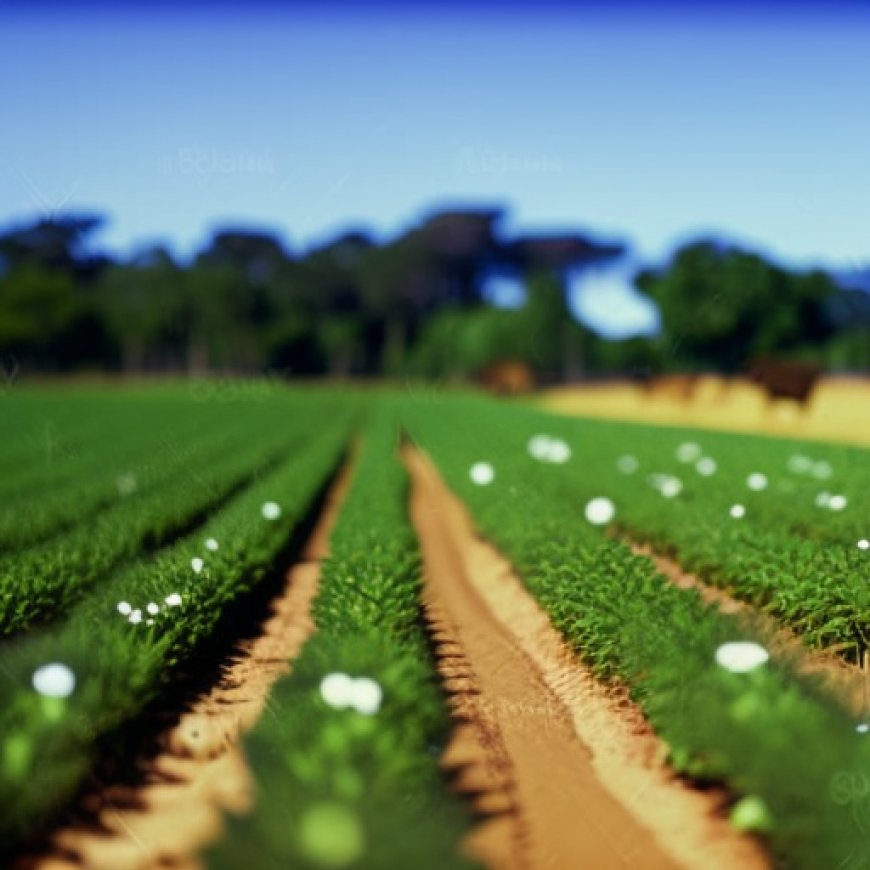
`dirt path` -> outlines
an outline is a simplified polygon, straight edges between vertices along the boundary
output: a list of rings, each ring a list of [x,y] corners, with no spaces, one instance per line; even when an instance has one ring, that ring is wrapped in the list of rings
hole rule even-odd
[[[754,842],[736,834],[718,812],[721,795],[693,791],[674,778],[663,763],[664,750],[635,707],[603,688],[579,665],[508,564],[492,547],[478,538],[464,506],[448,490],[426,457],[408,448],[404,455],[413,479],[411,513],[421,541],[425,570],[424,600],[440,658],[439,666],[460,724],[443,760],[461,789],[474,795],[477,808],[490,817],[477,828],[466,846],[491,868],[662,868],[685,867],[757,870],[768,864]]]
[[[51,853],[25,865],[40,870],[156,870],[160,868],[198,868],[197,851],[220,835],[224,810],[243,811],[251,807],[252,783],[239,745],[241,736],[256,723],[266,704],[268,693],[276,679],[290,670],[290,664],[314,629],[309,609],[318,588],[321,560],[327,555],[329,537],[349,483],[350,473],[346,464],[329,493],[323,511],[300,561],[289,570],[282,592],[271,605],[272,612],[258,636],[239,644],[234,657],[216,687],[198,699],[161,741],[165,749],[148,761],[145,783],[136,787],[119,786],[98,796],[103,806],[93,827],[66,827],[54,834]]]
[[[870,716],[870,672],[848,662],[830,651],[808,647],[797,635],[777,622],[774,618],[731,596],[724,590],[706,583],[692,573],[685,571],[677,561],[656,552],[650,546],[627,539],[626,541],[635,553],[651,560],[661,574],[680,589],[696,589],[704,602],[715,606],[723,613],[737,615],[745,619],[760,636],[765,646],[774,656],[790,663],[801,673],[820,677],[834,695],[842,700],[856,716]]]

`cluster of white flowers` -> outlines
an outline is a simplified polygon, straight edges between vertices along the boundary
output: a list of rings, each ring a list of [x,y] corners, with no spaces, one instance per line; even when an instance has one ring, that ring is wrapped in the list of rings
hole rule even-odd
[[[667,498],[674,498],[682,492],[683,484],[681,480],[676,476],[662,473],[653,473],[648,478],[648,483],[662,495]]]
[[[811,458],[801,454],[794,454],[788,459],[787,466],[790,471],[796,474],[809,475],[821,480],[829,479],[833,474],[833,469],[830,463],[824,460],[814,461]]]
[[[564,440],[544,434],[537,434],[530,439],[527,446],[527,450],[532,457],[542,462],[561,464],[567,462],[571,457],[571,450],[568,444]]]
[[[847,506],[848,502],[847,497],[841,494],[833,494],[827,491],[822,491],[815,497],[815,504],[820,507],[835,511],[841,511]]]
[[[320,692],[323,699],[328,705],[336,709],[345,709],[352,708],[363,715],[374,715],[379,711],[383,697],[383,690],[377,681],[369,677],[352,677],[342,672],[333,672],[323,677],[320,684]]]
[[[153,601],[149,602],[143,607],[135,607],[129,602],[125,600],[120,601],[116,606],[118,613],[123,616],[133,625],[137,625],[143,622],[147,625],[153,625],[157,616],[168,607],[176,607],[182,605],[182,597],[177,591],[165,596],[163,606]]]

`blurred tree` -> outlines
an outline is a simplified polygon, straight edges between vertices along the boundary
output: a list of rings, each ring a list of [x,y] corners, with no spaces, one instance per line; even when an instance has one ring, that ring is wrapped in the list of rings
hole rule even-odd
[[[97,299],[110,334],[120,349],[122,367],[125,372],[134,373],[143,371],[149,358],[154,362],[165,352],[168,339],[181,313],[183,301],[181,297],[182,273],[165,247],[155,246],[137,253],[128,263],[112,265],[102,274],[98,287]]]
[[[311,250],[296,265],[290,281],[291,297],[297,308],[301,307],[311,321],[329,373],[333,375],[344,376],[365,366],[363,350],[365,327],[364,300],[359,286],[361,265],[373,243],[365,233],[356,231],[344,233],[324,245]]]
[[[771,264],[758,255],[708,240],[688,244],[677,252],[664,271],[643,271],[636,278],[636,286],[655,300],[660,308],[664,342],[670,352],[670,368],[708,369],[732,372],[741,370],[751,358],[759,354],[782,354],[816,346],[831,336],[835,330],[826,310],[828,299],[839,291],[829,277],[818,271],[801,274],[792,273]]]
[[[0,278],[0,351],[11,355],[28,365],[46,368],[62,368],[88,363],[104,363],[106,359],[106,338],[96,311],[77,291],[71,276],[64,272],[50,270],[35,264],[14,267]]]
[[[411,232],[393,242],[367,250],[361,259],[359,273],[360,288],[367,318],[375,320],[374,336],[379,353],[376,368],[381,374],[396,376],[401,373],[405,366],[409,346],[423,317],[433,310],[437,298],[438,276],[433,255],[418,232]]]
[[[50,219],[41,219],[24,226],[11,229],[0,235],[0,260],[3,264],[4,271],[23,266],[36,266],[51,270],[61,270],[73,276],[79,283],[94,279],[110,261],[106,256],[89,252],[86,247],[90,237],[105,224],[105,219],[98,215],[65,215]]]
[[[188,336],[187,368],[190,373],[202,373],[216,367],[223,370],[253,372],[262,370],[267,361],[266,338],[279,312],[280,301],[275,295],[279,277],[287,267],[289,256],[278,238],[272,234],[233,228],[216,231],[207,247],[197,255],[186,276],[185,299],[187,308]]]

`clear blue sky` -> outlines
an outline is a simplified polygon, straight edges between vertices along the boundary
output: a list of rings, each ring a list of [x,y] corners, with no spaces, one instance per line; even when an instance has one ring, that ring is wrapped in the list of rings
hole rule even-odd
[[[112,218],[100,241],[121,254],[146,241],[163,237],[182,255],[204,241],[210,228],[228,222],[276,229],[297,249],[352,224],[390,235],[439,202],[507,205],[509,230],[584,229],[630,241],[638,258],[660,260],[681,240],[701,232],[717,231],[795,264],[821,261],[849,268],[870,263],[870,2],[788,3],[604,3],[567,9],[557,4],[442,3],[410,12],[396,4],[207,4],[113,7],[33,1],[0,5],[0,75],[3,103],[0,143],[0,225],[62,209],[97,210]]]

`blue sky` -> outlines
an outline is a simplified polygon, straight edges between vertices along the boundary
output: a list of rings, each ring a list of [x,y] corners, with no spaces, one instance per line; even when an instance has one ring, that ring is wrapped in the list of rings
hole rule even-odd
[[[446,3],[409,10],[396,4],[156,4],[124,7],[34,2],[0,9],[0,77],[5,95],[0,153],[0,225],[63,208],[106,212],[112,220],[100,240],[121,254],[148,240],[167,239],[179,254],[189,253],[217,225],[231,222],[276,229],[298,250],[347,226],[365,226],[386,237],[441,203],[501,204],[509,208],[506,231],[576,228],[631,242],[637,260],[661,260],[680,241],[703,232],[720,232],[798,266],[818,261],[854,268],[870,260],[870,3],[615,3],[594,5]],[[603,308],[625,282],[617,274],[584,294]],[[623,323],[650,323],[648,310],[626,301],[618,305]]]

